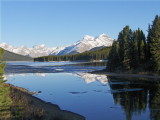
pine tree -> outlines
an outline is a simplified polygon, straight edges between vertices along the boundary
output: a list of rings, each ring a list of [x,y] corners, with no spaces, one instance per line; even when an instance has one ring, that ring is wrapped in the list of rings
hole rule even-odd
[[[108,67],[109,71],[113,71],[117,69],[119,66],[120,62],[119,49],[119,43],[116,41],[114,41],[112,45],[112,47],[109,53],[108,62]]]
[[[119,33],[118,39],[120,50],[119,51],[121,66],[125,69],[130,69],[130,60],[129,55],[130,57],[129,52],[130,54],[129,50],[129,46],[130,48],[129,43],[131,41],[132,37],[132,30],[128,27],[130,26],[125,26],[127,27],[124,27],[122,31]]]
[[[136,31],[133,32],[133,37],[130,44],[130,57],[131,61],[130,64],[131,68],[136,69],[138,66],[138,61],[139,63],[138,56],[138,32]]]
[[[146,57],[146,45],[145,36],[143,32],[143,31],[138,28],[138,30],[134,31],[133,34],[130,34],[131,38],[129,40],[129,46],[128,50],[129,48],[129,53],[130,67],[131,69],[135,69],[142,65],[145,61]]]
[[[147,44],[146,49],[147,47],[147,52],[146,56],[147,54],[146,58],[147,56],[147,61],[149,61],[151,57],[150,48],[151,44],[150,46],[151,40],[151,34],[150,36],[151,30],[151,26],[149,24],[148,29],[148,33],[147,40]]]
[[[150,38],[150,42],[149,44],[151,56],[152,65],[152,69],[155,71],[160,72],[160,16],[157,15],[154,20],[150,30],[149,32]]]
[[[145,39],[146,39],[144,34],[143,31],[138,28],[138,55],[140,63],[143,63],[145,61],[146,51],[146,43]]]

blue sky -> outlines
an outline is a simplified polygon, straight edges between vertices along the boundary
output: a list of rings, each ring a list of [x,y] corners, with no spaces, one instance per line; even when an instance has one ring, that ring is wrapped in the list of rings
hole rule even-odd
[[[125,1],[118,0],[110,1],[100,1],[96,0],[80,1],[68,1],[60,0],[62,1],[46,0],[47,1],[41,0],[20,0],[22,1],[14,0],[1,0],[1,35],[0,42],[5,42],[11,45],[18,46],[25,45],[31,48],[33,45],[46,44],[47,47],[62,46],[69,45],[77,41],[82,39],[84,35],[98,36],[103,33],[105,33],[112,38],[117,39],[118,33],[122,30],[125,25],[129,25],[133,30],[139,27],[147,34],[148,24],[152,22],[156,14],[160,15],[160,1]]]

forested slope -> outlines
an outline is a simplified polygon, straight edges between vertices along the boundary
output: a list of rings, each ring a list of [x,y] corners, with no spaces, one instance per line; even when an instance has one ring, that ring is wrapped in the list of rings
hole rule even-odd
[[[40,57],[33,59],[36,61],[74,61],[85,60],[89,61],[96,60],[102,60],[107,59],[110,49],[110,47],[106,47],[98,50],[86,52],[78,54],[71,55],[55,56],[48,56]]]

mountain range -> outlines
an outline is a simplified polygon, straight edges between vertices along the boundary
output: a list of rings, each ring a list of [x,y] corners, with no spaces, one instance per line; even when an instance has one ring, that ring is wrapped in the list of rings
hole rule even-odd
[[[27,46],[16,47],[9,45],[5,43],[1,43],[0,46],[2,48],[13,53],[14,53],[25,56],[31,57],[35,58],[34,57],[46,56],[50,54],[55,48],[47,48],[44,44],[40,45],[36,45],[31,48],[25,47]]]
[[[87,35],[81,40],[71,45],[64,47],[57,47],[47,48],[44,44],[40,45],[36,45],[31,48],[25,47],[27,46],[16,47],[9,45],[5,43],[1,43],[0,46],[2,48],[8,51],[18,54],[35,58],[36,57],[46,56],[51,55],[51,56],[56,55],[60,56],[61,55],[69,55],[79,53],[81,53],[95,49],[101,48],[104,47],[111,46],[113,42],[113,39],[109,37],[105,34],[101,34],[100,36],[96,37],[91,36]]]

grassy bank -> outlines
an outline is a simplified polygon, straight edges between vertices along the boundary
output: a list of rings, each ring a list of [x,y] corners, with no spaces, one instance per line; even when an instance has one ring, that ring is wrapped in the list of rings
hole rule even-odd
[[[0,120],[2,120],[9,119],[11,116],[11,111],[9,111],[10,107],[11,105],[12,107],[12,102],[9,96],[10,92],[10,91],[9,87],[7,87],[3,86],[2,80],[0,83],[0,117],[1,115]]]

